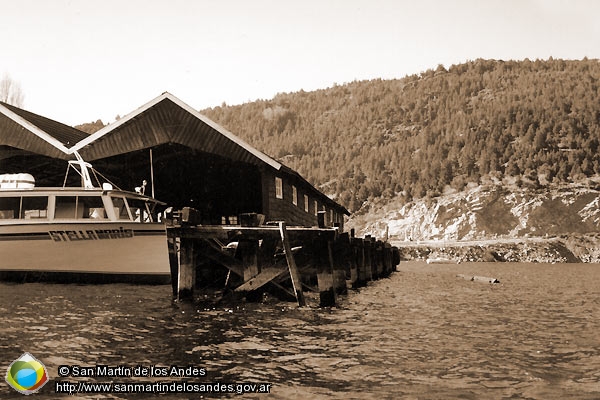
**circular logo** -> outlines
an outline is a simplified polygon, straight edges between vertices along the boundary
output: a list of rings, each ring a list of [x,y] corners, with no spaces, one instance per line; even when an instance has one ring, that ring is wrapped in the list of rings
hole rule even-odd
[[[27,395],[36,392],[48,382],[48,378],[45,367],[42,363],[30,354],[26,352],[9,366],[6,377],[6,382],[12,387],[19,392]]]

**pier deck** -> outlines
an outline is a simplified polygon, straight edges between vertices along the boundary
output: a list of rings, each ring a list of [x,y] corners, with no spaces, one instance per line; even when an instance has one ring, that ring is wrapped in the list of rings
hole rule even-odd
[[[246,215],[240,218],[242,225],[196,225],[188,209],[168,220],[168,239],[173,290],[173,296],[179,300],[193,299],[195,287],[204,283],[224,281],[221,287],[245,294],[249,298],[256,298],[258,294],[272,289],[296,299],[300,306],[306,305],[304,290],[315,290],[319,292],[320,306],[331,306],[336,304],[337,296],[347,293],[348,285],[355,288],[365,285],[368,281],[389,276],[399,262],[399,249],[373,237],[355,238],[353,233],[341,233],[337,227],[289,227],[283,222],[275,222],[260,226],[255,215]]]

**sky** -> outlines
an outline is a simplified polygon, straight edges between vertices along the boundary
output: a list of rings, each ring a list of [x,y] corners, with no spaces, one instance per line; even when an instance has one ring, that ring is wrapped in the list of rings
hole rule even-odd
[[[25,96],[24,109],[70,125],[101,120],[105,123],[113,122],[117,115],[126,115],[166,91],[198,110],[223,105],[234,105],[273,97],[278,93],[317,90],[357,80],[400,78],[435,68],[440,64],[446,67],[479,58],[509,60],[561,58],[565,59],[600,58],[600,1],[590,0],[213,0],[0,0],[0,74],[7,74],[20,85]]]

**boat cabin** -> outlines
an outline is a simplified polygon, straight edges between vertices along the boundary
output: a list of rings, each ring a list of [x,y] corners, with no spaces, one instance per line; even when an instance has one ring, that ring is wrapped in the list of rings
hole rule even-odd
[[[33,190],[0,189],[0,224],[29,222],[33,223],[45,221],[52,222],[95,222],[120,221],[148,223],[157,221],[160,202],[148,197],[131,192],[116,190],[69,188],[41,188]]]

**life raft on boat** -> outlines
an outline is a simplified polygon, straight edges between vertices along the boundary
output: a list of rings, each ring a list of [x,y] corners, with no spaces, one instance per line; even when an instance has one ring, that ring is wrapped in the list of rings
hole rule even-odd
[[[34,177],[30,174],[26,173],[18,173],[16,174],[0,174],[0,189],[31,189],[35,187],[35,181]]]

